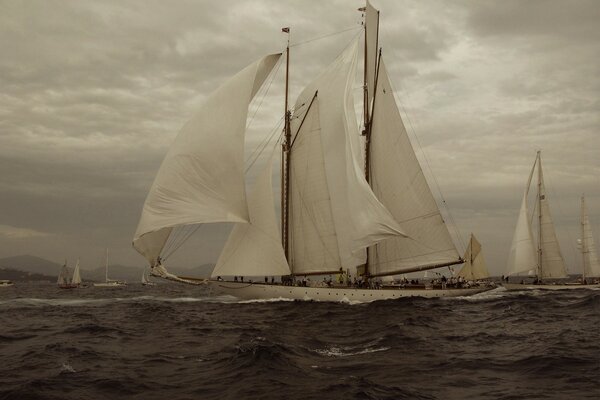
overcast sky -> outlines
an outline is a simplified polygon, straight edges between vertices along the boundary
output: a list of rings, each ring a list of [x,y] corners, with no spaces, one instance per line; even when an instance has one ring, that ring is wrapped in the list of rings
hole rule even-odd
[[[130,245],[148,189],[174,135],[211,91],[234,73],[265,54],[282,51],[286,43],[280,27],[292,27],[292,76],[292,100],[317,72],[333,60],[360,30],[360,0],[152,1],[20,1],[0,0],[0,257],[29,253],[55,261],[80,257],[86,269],[102,264],[105,246],[111,248],[112,262],[143,266],[144,260]],[[381,45],[406,125],[420,160],[429,160],[428,180],[437,181],[464,242],[472,231],[479,238],[492,273],[504,271],[522,194],[537,149],[541,148],[550,203],[563,253],[570,271],[580,271],[580,258],[574,243],[579,236],[579,196],[585,192],[597,240],[600,232],[600,2],[595,0],[459,1],[373,0],[373,5],[381,10]],[[191,242],[170,261],[185,267],[215,261],[226,237],[227,228],[202,227]],[[258,142],[276,126],[283,111],[283,67],[278,71],[249,133],[250,144]]]

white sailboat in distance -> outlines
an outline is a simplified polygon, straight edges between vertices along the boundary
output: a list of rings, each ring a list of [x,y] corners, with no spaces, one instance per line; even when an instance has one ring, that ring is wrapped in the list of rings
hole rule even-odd
[[[507,265],[507,278],[503,285],[507,290],[527,290],[534,289],[557,290],[588,288],[600,288],[600,284],[566,283],[567,284],[543,282],[548,279],[567,278],[567,273],[556,235],[552,218],[550,212],[549,204],[544,182],[541,161],[541,152],[538,151],[523,197]],[[537,167],[537,191],[535,205],[537,212],[534,219],[529,213],[528,206],[528,197],[533,176]],[[509,276],[524,274],[535,276],[534,283],[527,283],[524,278],[518,277],[521,283],[511,283]],[[533,230],[534,221],[537,221],[537,242],[534,241]]]
[[[108,252],[108,247],[106,250],[105,272],[105,282],[94,283],[93,285],[96,287],[104,287],[113,288],[122,287],[126,286],[126,282],[117,280],[109,279],[108,274],[108,259],[109,261]]]
[[[251,64],[219,87],[181,130],[169,150],[149,191],[133,241],[134,248],[148,260],[152,275],[180,282],[209,284],[215,294],[227,294],[246,299],[282,298],[327,301],[369,301],[410,296],[438,297],[471,295],[488,289],[463,287],[440,289],[427,285],[388,288],[380,283],[382,277],[451,266],[462,262],[414,152],[395,101],[393,89],[379,47],[379,12],[368,2],[360,10],[364,16],[364,45],[357,35],[333,62],[327,67],[303,90],[291,109],[288,104],[289,62],[290,57],[289,28],[281,29],[287,33],[284,129],[281,136],[281,207],[280,232],[275,214],[271,172],[274,154],[263,156],[267,163],[247,195],[245,189],[244,148],[248,106],[281,58],[281,54],[268,55]],[[189,225],[224,222],[235,224],[209,280],[202,282],[168,273],[162,253],[173,231]],[[363,87],[364,125],[359,129],[353,95],[358,62],[358,49],[365,45]],[[325,276],[321,285],[310,285],[309,275]],[[259,277],[261,283],[249,282],[249,277]],[[349,279],[348,271],[356,271],[354,280]]]
[[[588,215],[584,195],[581,198],[581,238],[578,242],[582,255],[582,283],[586,284],[594,282],[599,283],[600,277],[600,261],[598,257],[590,223]]]

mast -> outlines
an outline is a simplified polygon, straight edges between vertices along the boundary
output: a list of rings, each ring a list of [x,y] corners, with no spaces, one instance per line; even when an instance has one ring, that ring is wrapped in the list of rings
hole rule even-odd
[[[106,248],[106,252],[105,269],[105,282],[108,282],[108,248]]]
[[[379,63],[381,56],[381,49],[376,57],[375,70],[376,70],[374,87],[369,89],[368,72],[368,41],[367,18],[367,6],[357,9],[363,13],[364,17],[364,62],[363,85],[364,128],[362,133],[365,138],[365,163],[364,167],[366,180],[372,187],[370,180],[370,155],[371,117],[372,113],[370,109],[369,98],[369,90],[372,89],[373,104],[373,111],[374,111],[377,82],[377,78],[379,67]],[[364,276],[368,278],[370,276],[369,265],[370,247],[366,247],[366,260],[364,266]],[[379,11],[377,11],[377,21],[375,47],[377,49],[378,45],[379,23]]]
[[[286,258],[289,264],[289,187],[289,181],[290,163],[289,161],[291,145],[290,119],[291,115],[288,104],[289,90],[289,64],[290,48],[289,44],[290,32],[290,27],[282,28],[282,32],[287,33],[286,60],[285,89],[284,129],[284,139],[282,145],[282,158],[281,181],[282,185],[281,194],[281,215],[282,237],[282,244]]]
[[[585,269],[586,269],[585,263],[586,251],[585,224],[585,202],[583,194],[581,200],[581,242],[582,264],[582,283],[586,281],[586,273]]]
[[[542,176],[541,155],[541,151],[537,150],[538,170],[538,223],[539,227],[538,238],[538,269],[537,273],[539,281],[542,277],[542,222],[542,193],[541,189],[542,183]]]

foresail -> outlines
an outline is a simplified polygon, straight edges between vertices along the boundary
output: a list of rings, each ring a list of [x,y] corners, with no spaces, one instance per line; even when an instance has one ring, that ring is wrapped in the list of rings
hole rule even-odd
[[[567,276],[563,258],[560,249],[551,215],[543,177],[543,173],[541,169],[541,159],[538,159],[538,163],[540,182],[539,193],[540,199],[541,221],[541,242],[540,246],[542,251],[541,278],[562,278]]]
[[[528,213],[527,200],[527,191],[523,197],[515,230],[513,237],[507,264],[506,274],[511,275],[527,273],[531,271],[536,272],[537,270],[536,252]]]
[[[364,178],[361,166],[360,143],[352,93],[356,71],[358,40],[353,43],[313,82],[304,90],[297,100],[292,124],[293,144],[291,152],[291,163],[292,175],[290,180],[292,199],[290,206],[291,220],[303,218],[306,228],[301,232],[292,227],[293,272],[297,274],[322,271],[312,263],[304,265],[298,260],[306,249],[307,243],[316,243],[314,235],[322,242],[318,261],[338,263],[333,270],[346,269],[362,263],[361,250],[377,242],[389,237],[403,234],[402,230],[390,214],[374,195]],[[307,174],[320,175],[315,183],[307,178]],[[302,141],[310,142],[302,145],[317,148],[300,150]],[[321,172],[315,172],[312,168],[322,168]],[[308,109],[307,121],[303,121]],[[308,139],[302,135],[313,135]],[[294,148],[298,142],[298,152]]]
[[[590,223],[584,199],[582,197],[582,231],[583,235],[581,244],[583,256],[583,266],[586,278],[591,277],[600,277],[600,261],[598,257]]]
[[[371,129],[371,142],[370,183],[376,196],[391,213],[402,229],[409,237],[394,237],[380,243],[369,250],[369,274],[374,275],[398,274],[432,266],[459,262],[460,258],[420,166],[411,144],[395,101],[391,84],[383,61],[381,59]]]
[[[289,275],[290,271],[281,244],[277,220],[275,213],[272,183],[272,169],[273,157],[270,157],[269,161],[257,180],[248,197],[249,223],[236,223],[212,273],[212,277],[223,276],[276,276]]]
[[[473,235],[472,235],[467,249],[464,256],[465,264],[459,272],[457,276],[461,277],[467,280],[474,280],[485,279],[489,277],[489,273],[483,256],[481,245]]]
[[[217,222],[246,222],[248,218],[244,180],[244,136],[249,104],[279,58],[280,54],[267,56],[245,68],[210,95],[198,112],[182,128],[165,157],[145,202],[139,224],[133,240],[134,247],[154,265],[173,227],[193,224]]]

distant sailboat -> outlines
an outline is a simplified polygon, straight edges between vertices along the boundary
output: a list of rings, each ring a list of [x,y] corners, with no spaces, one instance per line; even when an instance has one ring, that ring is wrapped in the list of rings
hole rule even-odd
[[[106,253],[105,274],[105,282],[95,283],[94,284],[95,287],[122,287],[126,286],[126,282],[122,281],[109,279],[108,274],[108,249],[106,249]]]
[[[521,283],[508,283],[508,277],[503,286],[509,290],[540,289],[548,289],[552,290],[595,287],[600,285],[542,284],[542,280],[549,279],[563,278],[567,277],[566,270],[555,231],[544,182],[541,161],[541,152],[538,151],[523,197],[509,256],[507,268],[507,276],[526,274],[536,277],[533,284]],[[537,167],[537,193],[535,205],[537,212],[536,218],[530,217],[528,209],[528,196],[533,176]],[[533,234],[533,220],[537,220],[537,249]]]
[[[489,278],[489,273],[484,258],[483,259],[482,247],[473,234],[471,234],[469,244],[464,256],[465,263],[457,275],[457,277],[461,277],[468,281],[475,281]]]
[[[149,262],[152,275],[187,283],[198,282],[168,273],[161,255],[174,229],[204,223],[230,222],[235,224],[207,284],[216,292],[249,299],[278,297],[306,300],[334,301],[349,300],[368,301],[413,296],[431,297],[464,296],[486,290],[477,288],[419,289],[377,289],[377,278],[444,267],[462,262],[416,156],[400,115],[378,42],[379,12],[368,2],[361,10],[364,14],[365,49],[363,93],[364,117],[363,144],[354,105],[354,92],[360,44],[358,37],[302,91],[293,108],[288,106],[289,43],[286,52],[286,85],[281,167],[281,234],[275,216],[271,170],[274,156],[268,157],[266,166],[247,195],[245,190],[244,145],[248,107],[282,54],[268,55],[242,70],[210,95],[204,105],[182,129],[166,155],[147,197],[132,245]],[[321,287],[305,285],[307,275],[337,275],[353,269],[362,281],[355,285],[332,284],[330,279]],[[265,284],[244,282],[238,276],[265,278]],[[266,284],[269,276],[280,276],[283,284]],[[234,277],[228,283],[221,277]]]
[[[78,260],[72,277],[70,271],[67,265],[67,260],[62,266],[58,276],[57,283],[59,288],[64,289],[71,289],[78,288],[81,282],[81,279],[79,271],[79,260]]]
[[[10,280],[0,280],[0,287],[9,287],[14,285],[14,283]]]
[[[587,212],[584,195],[581,198],[581,239],[579,240],[579,244],[582,255],[582,282],[585,283],[594,279],[600,278],[600,260],[599,260],[592,232],[591,226]]]

